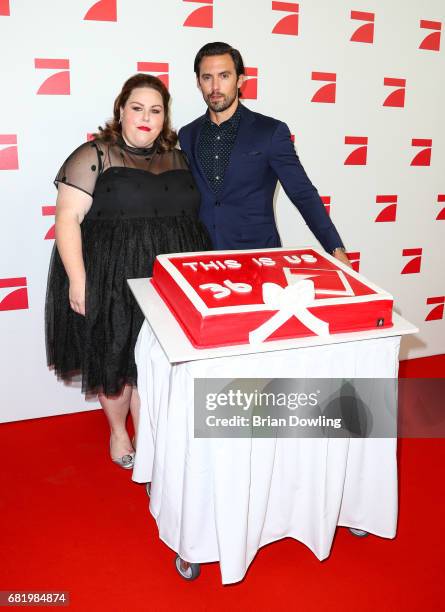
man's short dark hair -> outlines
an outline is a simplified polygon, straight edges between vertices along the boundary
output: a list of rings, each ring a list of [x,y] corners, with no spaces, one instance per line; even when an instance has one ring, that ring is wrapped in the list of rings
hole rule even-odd
[[[194,65],[194,72],[199,80],[199,76],[200,64],[203,57],[219,55],[228,54],[232,57],[235,67],[237,77],[245,73],[244,63],[241,55],[239,51],[228,44],[223,42],[211,42],[203,46],[198,52],[195,58]]]

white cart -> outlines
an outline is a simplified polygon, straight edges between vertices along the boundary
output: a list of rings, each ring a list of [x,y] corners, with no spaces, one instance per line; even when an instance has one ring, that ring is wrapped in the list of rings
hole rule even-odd
[[[193,347],[170,312],[147,279],[135,279],[128,282],[146,318],[136,348],[141,409],[133,481],[151,484],[150,510],[157,523],[160,538],[177,553],[176,566],[183,578],[192,579],[198,575],[200,563],[219,561],[224,585],[242,580],[258,549],[271,542],[290,537],[302,542],[321,560],[329,555],[336,527],[347,527],[359,536],[368,533],[387,538],[395,537],[397,520],[397,482],[396,439],[378,438],[355,439],[269,438],[194,438],[194,378],[396,378],[398,371],[398,355],[401,336],[418,330],[395,313],[393,328],[330,336],[268,342],[254,348],[248,345],[199,350]]]

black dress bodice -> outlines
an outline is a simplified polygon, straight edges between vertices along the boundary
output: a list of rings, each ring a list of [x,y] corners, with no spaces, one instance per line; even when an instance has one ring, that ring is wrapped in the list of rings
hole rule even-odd
[[[189,169],[167,170],[159,174],[136,168],[114,167],[108,169],[98,177],[94,193],[92,205],[84,220],[146,217],[150,218],[179,216],[184,215],[197,217],[199,212],[200,196]]]

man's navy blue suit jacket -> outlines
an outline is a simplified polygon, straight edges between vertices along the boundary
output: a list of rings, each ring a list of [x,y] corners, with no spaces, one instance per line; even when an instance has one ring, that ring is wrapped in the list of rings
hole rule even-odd
[[[210,233],[214,250],[280,247],[281,243],[274,217],[273,199],[278,179],[289,198],[297,207],[310,229],[326,251],[330,252],[343,244],[335,227],[327,213],[317,191],[308,178],[296,154],[287,125],[275,119],[252,111],[241,105],[241,116],[236,139],[225,174],[223,188],[218,195],[211,189],[198,158],[198,141],[205,114],[179,130],[180,146],[187,156],[201,196],[200,217]]]

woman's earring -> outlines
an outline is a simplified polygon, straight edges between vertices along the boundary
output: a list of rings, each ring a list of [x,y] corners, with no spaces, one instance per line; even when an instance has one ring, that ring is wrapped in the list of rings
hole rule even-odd
[[[121,124],[122,120],[122,116],[120,116],[119,120],[119,124]]]

